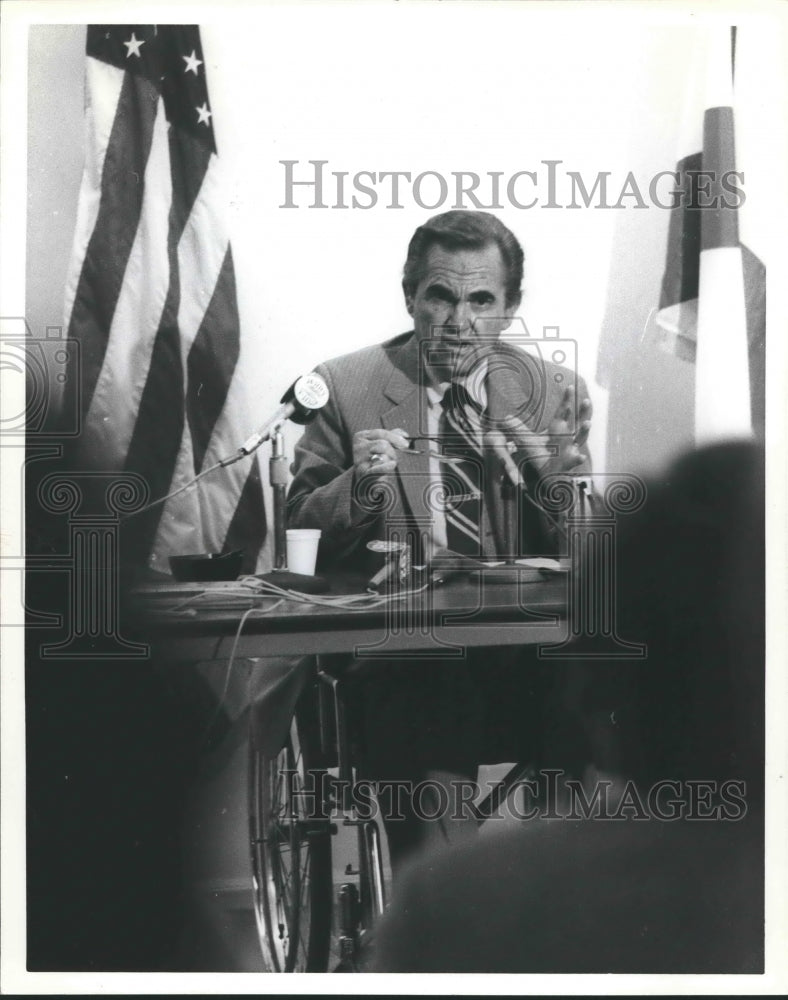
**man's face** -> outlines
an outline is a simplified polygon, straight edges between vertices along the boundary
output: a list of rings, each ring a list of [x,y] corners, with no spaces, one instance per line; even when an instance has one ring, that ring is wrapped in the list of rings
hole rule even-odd
[[[479,249],[448,250],[434,245],[428,252],[424,276],[412,296],[406,296],[407,309],[413,319],[416,338],[430,345],[424,348],[431,374],[438,381],[450,380],[454,375],[464,375],[484,353],[483,345],[494,343],[509,325],[519,302],[506,306],[506,270],[498,246],[491,244]]]

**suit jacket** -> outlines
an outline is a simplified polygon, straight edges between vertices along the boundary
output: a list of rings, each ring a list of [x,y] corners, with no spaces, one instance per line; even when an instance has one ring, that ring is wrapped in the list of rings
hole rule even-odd
[[[322,528],[318,567],[340,567],[367,571],[375,564],[365,546],[370,539],[385,539],[392,528],[428,533],[433,518],[427,494],[430,475],[428,455],[403,453],[394,475],[354,483],[352,444],[355,432],[379,427],[387,429],[403,428],[410,436],[427,435],[426,379],[418,340],[412,332],[327,362],[315,369],[328,384],[330,396],[327,405],[319,411],[296,446],[288,502],[288,526]],[[496,355],[504,363],[487,366],[487,413],[492,418],[518,414],[534,430],[545,430],[555,416],[567,387],[573,388],[580,399],[585,398],[585,384],[570,371],[548,361],[536,360],[515,346],[502,342]],[[489,449],[485,449],[484,469],[490,528],[482,542],[485,556],[504,551],[504,514],[500,488],[501,462]],[[556,551],[557,543],[548,521],[531,508],[523,516],[524,555]],[[534,469],[527,462],[521,465],[527,482],[535,483]],[[591,465],[586,451],[586,462],[577,471],[588,471]]]

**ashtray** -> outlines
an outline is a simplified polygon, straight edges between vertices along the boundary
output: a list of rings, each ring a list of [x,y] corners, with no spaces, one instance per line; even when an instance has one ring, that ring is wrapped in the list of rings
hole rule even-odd
[[[231,581],[237,579],[241,568],[244,553],[240,550],[220,554],[212,554],[208,553],[174,556],[170,557],[169,562],[171,572],[176,581],[183,582]]]

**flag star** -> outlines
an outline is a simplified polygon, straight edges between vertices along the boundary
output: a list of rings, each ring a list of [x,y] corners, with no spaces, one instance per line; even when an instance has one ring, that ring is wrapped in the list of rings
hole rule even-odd
[[[210,118],[213,113],[209,110],[206,102],[204,102],[202,106],[194,109],[198,112],[198,124],[201,123],[205,124],[206,126],[210,126]]]
[[[140,58],[140,46],[145,43],[145,41],[136,39],[136,35],[132,31],[131,39],[122,43],[128,48],[126,59],[133,55]]]
[[[197,58],[195,49],[193,50],[190,56],[182,56],[186,64],[184,72],[192,71],[196,75],[198,75],[198,68],[203,62]]]

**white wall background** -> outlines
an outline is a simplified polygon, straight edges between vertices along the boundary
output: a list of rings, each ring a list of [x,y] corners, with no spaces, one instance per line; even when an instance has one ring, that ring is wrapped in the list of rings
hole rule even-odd
[[[200,20],[219,153],[225,168],[241,321],[254,336],[257,412],[250,414],[250,429],[266,416],[293,378],[326,358],[396,335],[409,327],[400,289],[401,269],[411,231],[434,212],[419,208],[407,192],[400,210],[388,208],[387,186],[374,209],[284,209],[284,159],[297,160],[303,177],[312,159],[328,160],[326,171],[469,171],[538,171],[540,198],[546,199],[546,159],[562,161],[559,171],[578,170],[590,186],[598,171],[610,171],[620,184],[630,169],[646,184],[651,173],[674,166],[686,64],[694,35],[689,16],[649,9],[647,17],[595,6],[587,15],[576,8],[547,12],[532,4],[435,4],[321,3],[280,5],[235,3],[219,8],[176,8],[171,21]],[[548,324],[578,343],[578,366],[592,390],[596,413],[591,445],[599,471],[608,465],[607,392],[594,383],[601,330],[617,316],[617,300],[626,304],[622,338],[636,340],[659,294],[668,213],[657,207],[638,209],[505,208],[497,213],[521,239],[526,251],[525,300],[520,314],[535,336]],[[62,322],[63,288],[82,164],[84,27],[69,25],[32,26],[29,37],[27,318],[35,334]],[[645,471],[662,461],[688,434],[683,412],[656,447],[646,437],[651,418],[665,412],[665,390],[687,394],[692,372],[671,358],[662,389],[638,398],[638,421],[617,414],[615,468],[628,455]],[[110,21],[119,8],[103,4],[92,8]],[[298,188],[297,201],[310,205],[309,191]],[[557,200],[569,200],[564,186]]]

